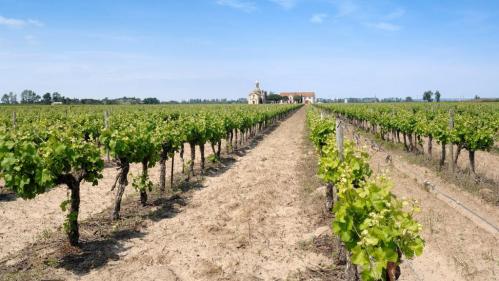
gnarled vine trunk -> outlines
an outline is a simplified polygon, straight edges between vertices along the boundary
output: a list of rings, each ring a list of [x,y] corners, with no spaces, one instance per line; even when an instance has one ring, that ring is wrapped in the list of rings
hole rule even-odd
[[[330,183],[329,182],[326,186],[326,199],[325,206],[326,210],[328,213],[332,212],[334,198],[333,191],[333,185]]]
[[[195,156],[195,143],[191,143],[193,142],[189,143],[190,147],[191,155],[191,159],[189,167],[189,175],[190,175],[195,176],[194,170]],[[188,180],[189,178],[189,176],[188,175]]]
[[[146,206],[148,197],[147,196],[147,191],[145,188],[141,188],[140,191],[140,201],[142,206]],[[142,178],[143,176],[146,180],[148,176],[148,166],[147,168],[148,162],[149,161],[145,160],[142,162]]]
[[[70,206],[64,224],[64,230],[67,234],[70,245],[75,246],[79,245],[79,226],[78,221],[80,201],[80,184],[84,177],[82,171],[79,176],[76,176],[72,173],[60,176],[57,180],[57,184],[65,184],[71,192],[69,202]],[[66,207],[66,202],[62,204]]]
[[[237,129],[233,130],[235,131],[235,145],[233,146],[235,150],[236,148],[237,150],[238,138],[238,131]]]
[[[171,168],[170,181],[171,187],[171,191],[173,191],[174,183],[174,166],[175,154],[173,154],[171,160],[172,158]]]
[[[203,143],[201,144],[199,144],[200,151],[201,163],[201,171],[202,175],[204,173],[205,165],[205,144]]]
[[[386,272],[385,280],[390,281],[394,281],[398,280],[401,274],[401,271],[400,266],[393,262],[388,262]]]
[[[211,142],[210,140],[210,144],[212,151],[213,155],[216,157],[217,156],[215,148],[215,146],[214,142]]]
[[[424,149],[422,139],[420,135],[417,135],[417,145],[418,143],[421,149],[421,153],[424,154]]]
[[[160,158],[159,165],[160,163],[160,170],[159,189],[162,193],[163,192],[166,190],[166,168],[167,154],[165,150],[164,149],[161,153]]]
[[[441,168],[442,167],[443,167],[445,163],[446,153],[446,145],[447,144],[443,143],[440,145],[442,146],[441,151],[441,155],[440,164],[439,162]]]
[[[409,135],[408,133],[409,145],[409,151],[412,151],[410,152],[414,151],[414,147],[413,140],[411,132]]]
[[[457,163],[460,153],[462,149],[462,145],[460,143],[459,145],[458,143],[457,148],[456,154],[453,160],[454,162],[454,164],[456,167]]]
[[[403,133],[403,137],[404,147],[406,151],[410,151],[409,150],[407,143],[406,135],[407,134]]]
[[[217,150],[216,155],[218,160],[219,159],[220,161],[221,157],[220,159],[221,155],[221,148],[222,142],[223,141],[219,140],[217,146]]]
[[[476,175],[475,166],[475,151],[473,150],[469,150],[469,154],[470,168],[474,175],[475,173]]]
[[[121,159],[120,164],[120,169],[118,181],[118,185],[115,198],[114,211],[113,209],[112,219],[117,221],[120,217],[120,211],[122,198],[125,188],[128,184],[127,177],[129,170],[130,167],[128,162]]]
[[[432,155],[432,140],[433,140],[431,135],[429,136],[428,137],[428,153],[431,158]]]
[[[179,155],[181,160],[182,166],[182,173],[185,174],[185,166],[184,151],[184,145],[182,142],[180,151]]]
[[[67,232],[70,245],[74,246],[78,245],[79,241],[79,229],[78,220],[80,201],[80,182],[74,178],[70,186],[71,194],[71,203],[68,216],[67,217],[68,229],[66,230]]]

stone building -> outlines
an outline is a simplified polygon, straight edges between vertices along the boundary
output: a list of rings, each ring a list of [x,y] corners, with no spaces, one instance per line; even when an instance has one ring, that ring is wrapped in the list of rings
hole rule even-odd
[[[267,92],[260,89],[260,84],[257,80],[256,84],[256,88],[248,95],[248,104],[262,104],[266,103],[266,100]]]
[[[311,104],[315,103],[315,92],[282,92],[281,91],[280,96],[285,97],[288,99],[283,101],[286,103],[298,103]]]

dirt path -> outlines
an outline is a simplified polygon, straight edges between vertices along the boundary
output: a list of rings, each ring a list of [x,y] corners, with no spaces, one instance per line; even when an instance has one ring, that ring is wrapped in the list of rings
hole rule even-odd
[[[426,241],[426,245],[423,255],[410,262],[405,262],[402,266],[402,280],[497,280],[499,272],[499,238],[497,231],[488,227],[479,219],[468,214],[459,206],[446,201],[433,193],[425,191],[424,182],[429,181],[440,191],[452,197],[478,215],[494,225],[499,225],[499,209],[486,203],[466,192],[459,190],[455,185],[444,182],[433,170],[409,163],[400,155],[395,152],[371,147],[369,139],[362,137],[360,145],[364,145],[371,155],[370,165],[376,173],[386,173],[394,183],[393,191],[396,196],[417,199],[421,204],[421,213],[417,214],[416,218],[423,226],[423,235]],[[386,160],[389,154],[392,159],[391,163]]]
[[[308,269],[315,268],[332,267],[332,258],[310,250],[305,246],[309,238],[330,231],[328,226],[317,228],[317,210],[322,208],[322,204],[310,202],[304,194],[303,178],[314,177],[315,170],[303,166],[304,155],[312,155],[311,146],[305,147],[310,151],[304,151],[305,111],[301,109],[283,123],[244,156],[238,159],[230,169],[221,175],[206,178],[202,189],[194,193],[192,199],[175,217],[157,222],[148,227],[145,236],[129,240],[121,246],[127,250],[120,253],[120,258],[83,276],[75,276],[70,272],[60,269],[60,273],[69,279],[86,280],[268,280],[281,280],[295,276],[297,280],[311,280],[297,277]]]

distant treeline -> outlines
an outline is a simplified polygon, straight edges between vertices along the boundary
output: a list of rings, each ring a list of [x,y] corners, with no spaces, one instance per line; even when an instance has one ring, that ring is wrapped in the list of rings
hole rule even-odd
[[[55,103],[68,104],[224,104],[247,103],[247,98],[240,98],[235,100],[227,99],[192,99],[180,101],[161,101],[155,97],[143,98],[130,97],[95,99],[84,98],[82,99],[66,97],[57,92],[50,93],[48,92],[40,96],[32,90],[23,90],[19,96],[12,92],[4,94],[1,98],[0,102],[3,104],[51,104]],[[403,98],[394,97],[388,98],[367,97],[361,98],[337,98],[331,99],[321,98],[317,98],[317,102],[324,103],[356,103],[391,102],[415,102],[419,101],[432,102],[440,102],[442,97],[438,90],[434,93],[431,91],[425,91],[421,99],[414,99],[410,96]],[[499,102],[499,98],[480,98],[477,94],[473,99],[463,100],[458,100],[461,101]],[[267,102],[277,103],[284,98],[271,92],[267,98]],[[455,100],[447,99],[442,101],[459,101]]]
[[[48,92],[40,96],[32,90],[25,90],[21,92],[19,99],[18,95],[12,92],[4,94],[0,100],[2,104],[13,104],[11,105],[20,104],[73,104],[158,104],[162,103],[181,104],[198,104],[243,103],[248,101],[244,98],[235,100],[223,99],[192,99],[181,101],[170,101],[162,102],[158,99],[154,97],[144,98],[144,99],[133,97],[126,97],[111,99],[107,98],[101,99],[92,99],[84,98],[82,99],[66,97],[57,92],[51,93]]]
[[[443,99],[441,94],[437,89],[435,92],[431,91],[425,91],[422,96],[422,99],[414,99],[410,96],[403,98],[394,97],[386,98],[381,99],[376,97],[352,98],[339,98],[331,99],[317,98],[317,102],[324,103],[377,103],[382,102],[380,103],[409,102],[429,102],[452,101],[468,101],[491,102],[498,102],[499,98],[481,98],[476,94],[473,99]]]

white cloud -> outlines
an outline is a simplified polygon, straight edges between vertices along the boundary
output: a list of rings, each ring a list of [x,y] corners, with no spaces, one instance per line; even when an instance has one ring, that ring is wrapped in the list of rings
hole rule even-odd
[[[280,6],[285,9],[291,9],[296,6],[297,2],[297,0],[269,0],[272,2]]]
[[[8,18],[1,16],[0,17],[0,25],[2,25],[10,27],[20,28],[28,26],[32,26],[39,27],[43,26],[43,23],[37,20],[29,19],[25,20],[21,19]]]
[[[256,8],[256,4],[253,2],[241,0],[218,0],[215,2],[219,5],[225,6],[240,10],[247,13],[252,12],[257,9]]]
[[[385,22],[377,22],[369,25],[377,29],[388,31],[397,31],[403,28],[399,25],[394,24]]]
[[[328,16],[327,14],[321,13],[320,14],[316,14],[312,15],[311,19],[310,17],[310,22],[318,24],[322,23]]]
[[[403,9],[399,8],[388,14],[384,17],[385,19],[390,20],[396,19],[400,18],[405,15],[406,11]]]
[[[21,27],[25,25],[26,23],[25,21],[16,19],[6,18],[2,16],[0,16],[0,25],[3,25],[11,27]]]
[[[32,25],[38,27],[43,27],[44,25],[43,23],[37,20],[29,19],[26,22],[29,24],[27,25]]]
[[[358,6],[351,0],[335,0],[331,2],[336,6],[337,11],[335,16],[338,17],[343,17],[348,16],[352,14],[358,10]]]

